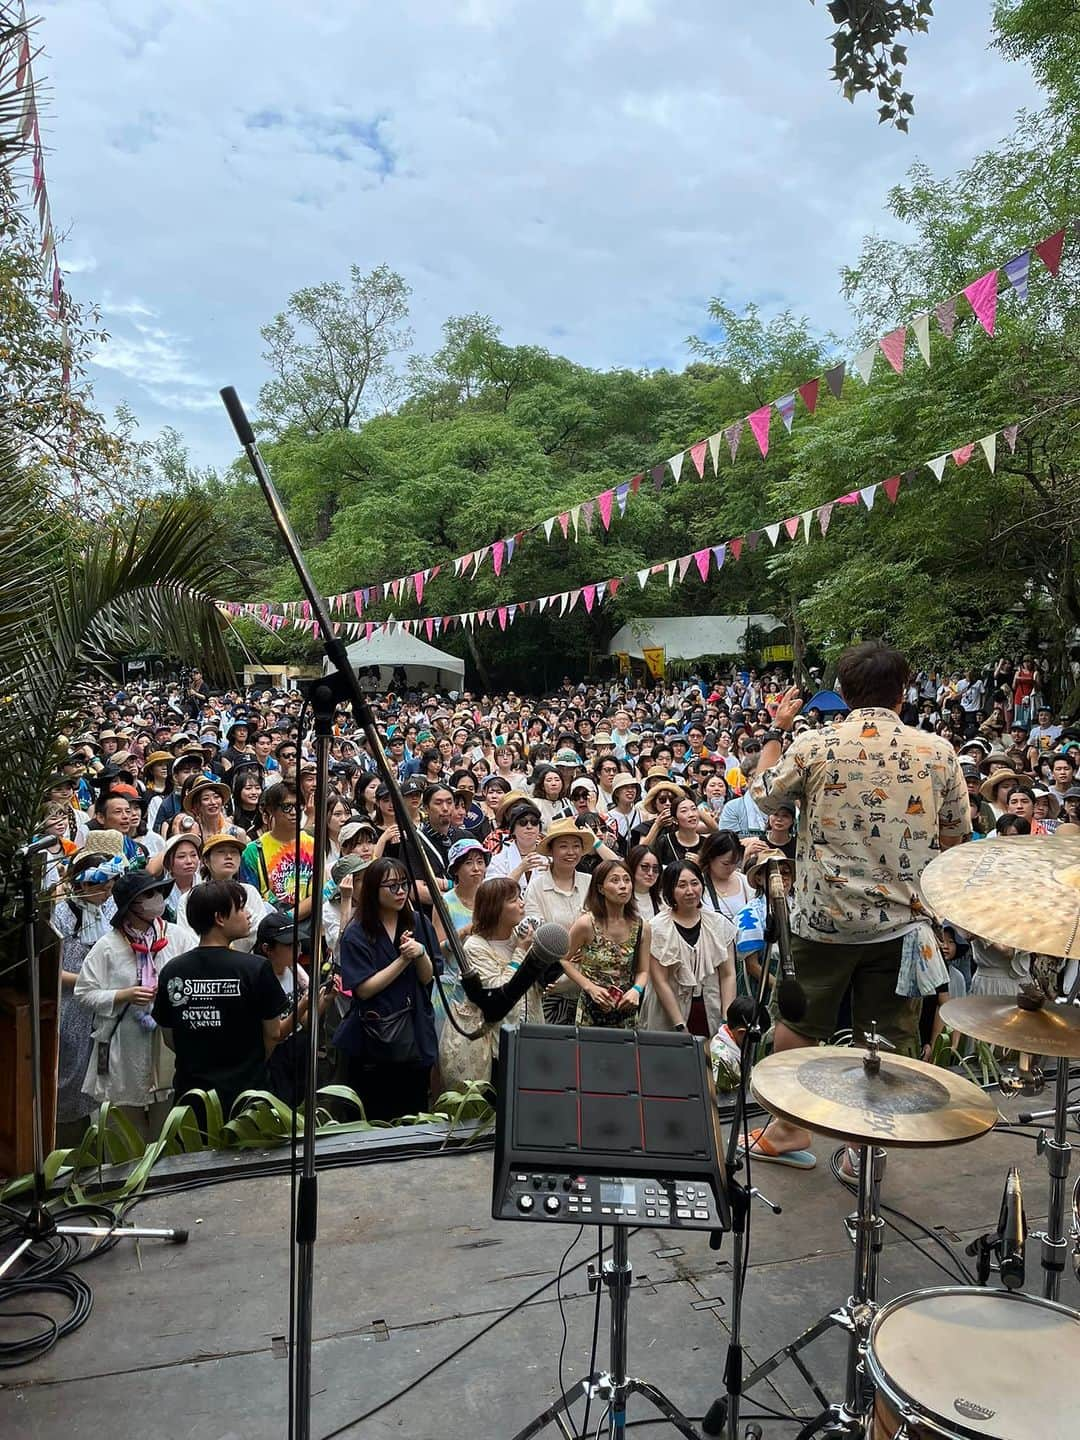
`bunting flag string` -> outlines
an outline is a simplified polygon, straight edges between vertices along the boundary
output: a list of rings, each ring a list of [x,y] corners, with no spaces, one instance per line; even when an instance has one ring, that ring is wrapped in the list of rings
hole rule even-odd
[[[794,542],[802,529],[803,542],[810,543],[815,519],[822,539],[828,534],[836,506],[872,511],[879,491],[895,506],[902,484],[910,484],[919,474],[919,466],[866,486],[860,487],[780,521],[773,521],[734,538],[704,546],[683,555],[655,562],[633,572],[642,591],[653,576],[664,575],[669,589],[676,583],[685,583],[692,568],[701,584],[708,581],[714,567],[718,573],[729,560],[739,563],[744,549],[755,551],[763,535],[774,549],[784,533]],[[520,615],[543,614],[557,606],[560,618],[572,613],[580,600],[590,616],[631,576],[618,576],[588,583],[574,589],[522,601],[502,603],[488,609],[398,620],[394,615],[382,621],[333,622],[334,633],[352,639],[371,638],[374,633],[425,633],[428,637],[450,633],[455,626],[473,631],[479,626],[496,626],[504,633]],[[1038,416],[1032,416],[966,443],[924,462],[939,483],[950,459],[960,469],[980,451],[991,473],[995,473],[998,435],[1004,438],[1010,453],[1014,453],[1019,433]],[[234,618],[251,617],[277,631],[287,624],[318,638],[318,627],[307,601],[297,602],[296,614],[269,614],[266,602],[218,602],[218,610]]]
[[[44,151],[40,129],[40,119],[32,70],[32,56],[25,5],[20,5],[20,29],[15,35],[8,53],[0,58],[0,74],[14,73],[10,81],[20,112],[18,132],[22,140],[28,143],[32,160],[31,196],[39,218],[41,260],[50,292],[49,317],[59,325],[62,350],[61,384],[65,391],[71,386],[71,352],[68,321],[69,305],[57,252],[56,237],[46,179]]]
[[[651,476],[657,494],[670,479],[679,485],[687,454],[698,477],[704,479],[707,454],[712,461],[714,475],[718,475],[722,440],[726,441],[732,462],[736,461],[745,425],[749,426],[762,459],[769,454],[771,420],[775,411],[790,434],[800,401],[809,416],[817,413],[821,379],[833,397],[840,400],[849,365],[843,360],[788,393],[719,429],[620,485],[583,500],[564,510],[448,562],[456,578],[474,579],[489,557],[495,574],[502,575],[525,537],[542,535],[550,543],[557,523],[564,540],[580,541],[582,527],[591,535],[594,515],[599,513],[604,531],[610,530],[615,499],[620,517],[624,516],[629,498],[637,495],[645,473]],[[856,374],[869,386],[878,353],[882,354],[895,374],[904,372],[909,330],[925,365],[931,364],[930,323],[932,313],[942,334],[951,340],[959,320],[961,299],[967,304],[973,317],[988,335],[994,337],[1001,273],[1005,275],[1006,290],[1026,297],[1032,254],[1036,255],[1051,276],[1058,276],[1067,230],[1066,226],[964,286],[959,292],[867,345],[851,362]],[[395,601],[414,593],[420,604],[425,586],[439,566],[359,589],[365,604],[393,593]],[[279,606],[287,614],[296,614],[296,601]]]

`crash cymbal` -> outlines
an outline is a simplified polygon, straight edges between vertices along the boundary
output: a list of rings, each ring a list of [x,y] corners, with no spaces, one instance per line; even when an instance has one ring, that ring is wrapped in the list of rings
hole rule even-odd
[[[971,995],[946,1002],[940,1011],[943,1022],[951,1028],[980,1041],[1034,1055],[1070,1058],[1080,1058],[1080,1008],[1072,1005],[1058,1005],[1048,1002],[1038,1009],[1021,1008],[1011,997]]]
[[[952,847],[934,859],[924,870],[920,881],[924,898],[941,920],[953,922],[971,933],[998,944],[1059,957],[1080,957],[1080,837],[1015,836],[998,838]]]
[[[967,1142],[990,1130],[998,1118],[997,1106],[975,1084],[956,1073],[902,1056],[882,1053],[879,1073],[869,1074],[863,1062],[868,1052],[860,1047],[805,1047],[776,1053],[759,1061],[752,1071],[750,1089],[761,1105],[784,1120],[852,1143],[904,1147],[926,1147]]]

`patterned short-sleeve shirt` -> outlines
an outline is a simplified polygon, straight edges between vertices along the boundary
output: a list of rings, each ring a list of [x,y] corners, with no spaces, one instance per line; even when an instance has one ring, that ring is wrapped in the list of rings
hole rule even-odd
[[[894,710],[868,706],[852,711],[846,718],[799,736],[777,764],[754,779],[750,794],[765,814],[795,799],[800,806],[792,929],[802,937],[840,944],[882,941],[901,935],[927,914],[918,889],[922,871],[940,849],[939,834],[965,839],[971,834],[969,797],[957,757],[948,741],[901,723]]]

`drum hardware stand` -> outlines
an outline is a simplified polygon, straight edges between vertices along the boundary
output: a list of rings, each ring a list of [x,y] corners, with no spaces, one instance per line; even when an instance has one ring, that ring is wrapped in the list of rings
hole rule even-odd
[[[1042,1249],[1041,1263],[1043,1271],[1043,1298],[1052,1301],[1060,1300],[1061,1279],[1064,1272],[1069,1240],[1065,1235],[1066,1196],[1072,1149],[1067,1137],[1069,1109],[1069,1060],[1062,1056],[1058,1061],[1055,1095],[1054,1122],[1052,1137],[1041,1131],[1036,1142],[1037,1154],[1045,1154],[1050,1179],[1048,1212],[1045,1232],[1033,1232],[1032,1238],[1040,1241]]]
[[[609,1370],[580,1380],[515,1435],[514,1440],[529,1440],[554,1422],[565,1437],[570,1437],[562,1418],[580,1398],[584,1397],[603,1403],[607,1410],[607,1433],[611,1440],[624,1440],[626,1429],[626,1405],[629,1394],[640,1394],[681,1434],[691,1440],[699,1440],[698,1430],[656,1386],[626,1375],[629,1296],[633,1275],[628,1255],[628,1233],[625,1226],[614,1225],[612,1257],[598,1270],[594,1264],[588,1268],[588,1286],[590,1293],[596,1293],[602,1285],[608,1288],[611,1308]]]
[[[818,1434],[840,1440],[858,1440],[866,1434],[866,1417],[869,1407],[868,1385],[864,1370],[863,1355],[872,1321],[876,1312],[880,1256],[884,1237],[884,1220],[879,1213],[880,1192],[886,1166],[886,1151],[866,1143],[859,1146],[857,1208],[844,1222],[855,1247],[852,1292],[844,1305],[827,1313],[794,1340],[760,1364],[744,1381],[748,1390],[790,1358],[824,1409],[799,1432],[795,1440],[806,1440]],[[849,1338],[844,1402],[830,1402],[799,1353],[833,1326],[846,1332]],[[894,1047],[873,1028],[863,1039],[868,1051],[862,1062],[867,1075],[880,1073],[880,1046]]]
[[[59,1224],[47,1205],[41,1083],[41,984],[36,935],[38,909],[36,885],[32,862],[37,853],[55,844],[55,836],[33,842],[18,850],[22,957],[27,966],[29,982],[32,1134],[33,1158],[33,1202],[28,1212],[0,1203],[0,1212],[22,1234],[13,1251],[0,1262],[0,1277],[5,1276],[18,1260],[38,1242],[55,1235],[97,1239],[159,1239],[182,1245],[189,1239],[187,1229]]]

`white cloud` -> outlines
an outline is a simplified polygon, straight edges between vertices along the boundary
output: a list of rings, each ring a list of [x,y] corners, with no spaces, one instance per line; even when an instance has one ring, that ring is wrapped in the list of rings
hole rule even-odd
[[[96,258],[92,256],[80,257],[65,255],[62,260],[62,271],[68,275],[90,273],[97,269],[98,262]]]
[[[987,51],[989,6],[941,7],[928,36],[912,41],[907,83],[918,103],[911,138],[877,125],[873,103],[844,104],[829,77],[828,15],[799,1],[739,10],[705,0],[662,6],[655,0],[464,0],[361,6],[314,0],[300,8],[261,1],[158,3],[135,25],[112,0],[53,0],[42,23],[40,77],[50,84],[48,183],[58,227],[77,226],[79,256],[94,255],[96,270],[75,259],[69,284],[79,299],[100,298],[117,333],[97,358],[99,399],[106,409],[125,397],[149,429],[179,414],[197,460],[223,465],[234,455],[233,435],[212,394],[230,382],[252,403],[265,377],[258,331],[299,287],[387,261],[410,281],[418,348],[432,349],[448,313],[490,312],[511,343],[544,343],[587,365],[685,364],[685,334],[703,324],[710,295],[807,313],[821,330],[849,328],[836,276],[869,228],[891,229],[881,201],[916,157],[948,174],[1008,127],[1015,108],[1039,103],[1025,72]]]

